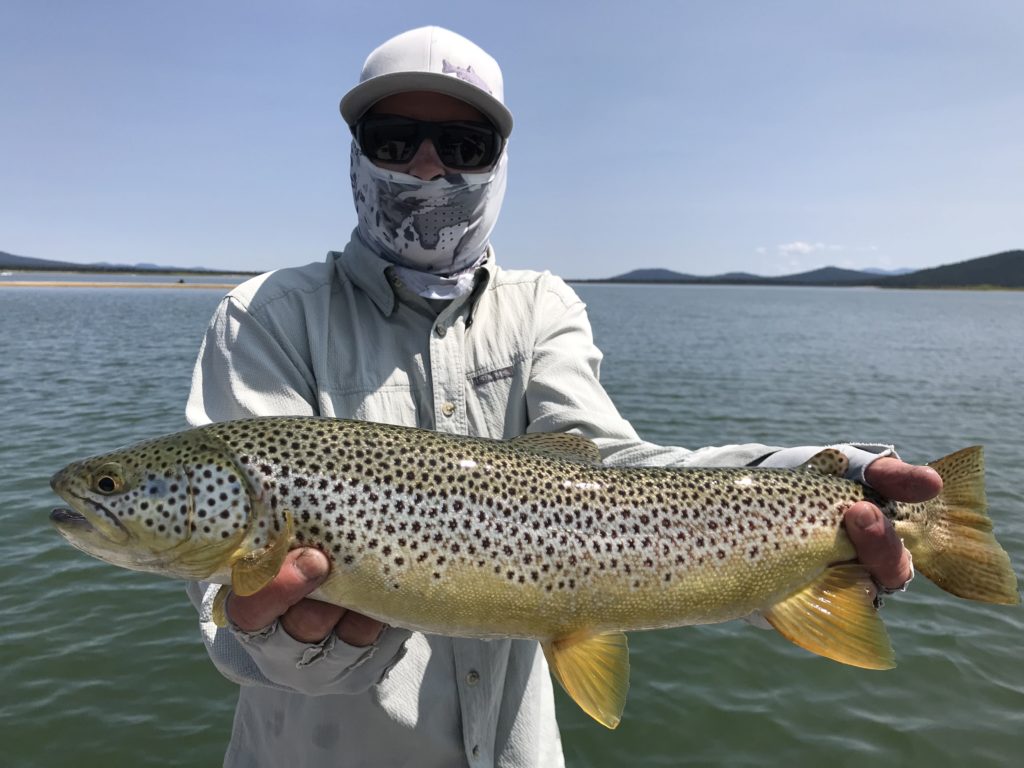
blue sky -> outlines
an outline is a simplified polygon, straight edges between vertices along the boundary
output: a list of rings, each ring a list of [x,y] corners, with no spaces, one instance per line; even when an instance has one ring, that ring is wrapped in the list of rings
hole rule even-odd
[[[372,48],[399,31],[429,23],[444,25],[477,41],[500,61],[516,125],[510,145],[509,189],[493,241],[504,267],[547,269],[567,277],[606,277],[642,266],[703,274],[740,270],[776,275],[832,264],[854,268],[926,267],[1024,246],[1024,2],[866,1],[570,2],[334,2],[5,0],[0,6],[0,250],[42,258],[262,270],[314,261],[345,244],[355,223],[347,172],[348,134],[336,108]]]

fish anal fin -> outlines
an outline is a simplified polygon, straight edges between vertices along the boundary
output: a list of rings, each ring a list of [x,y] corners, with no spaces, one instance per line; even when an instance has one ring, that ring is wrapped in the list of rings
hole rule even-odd
[[[251,595],[263,588],[277,575],[289,551],[293,529],[292,519],[289,512],[284,511],[284,524],[276,537],[263,547],[247,551],[237,551],[231,561],[231,585],[234,592],[241,596]]]
[[[825,448],[817,453],[796,469],[817,472],[821,474],[842,477],[846,475],[849,467],[849,460],[840,450],[833,448]]]
[[[587,438],[569,433],[531,433],[513,438],[508,442],[512,447],[540,455],[548,458],[561,459],[592,464],[601,464],[602,460],[600,452],[595,443]]]
[[[628,643],[625,633],[618,632],[597,635],[580,633],[544,642],[542,646],[553,674],[571,698],[589,715],[606,727],[614,730],[620,722],[629,687],[629,664]]]
[[[867,669],[888,669],[895,666],[894,655],[884,626],[873,604],[874,586],[869,575],[860,564],[851,563],[831,566],[804,588],[762,612],[766,620],[781,634],[795,644],[811,652],[839,662]]]

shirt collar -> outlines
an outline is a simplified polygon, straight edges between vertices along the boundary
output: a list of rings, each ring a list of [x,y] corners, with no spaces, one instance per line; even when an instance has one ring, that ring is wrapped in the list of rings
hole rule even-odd
[[[333,260],[339,276],[348,279],[366,293],[384,315],[390,317],[394,311],[397,303],[397,295],[392,283],[393,265],[375,254],[360,238],[357,231],[353,231],[352,237],[342,252],[330,251],[327,256],[327,260]],[[453,300],[451,307],[455,307],[466,301],[476,302],[485,290],[495,269],[494,252],[492,246],[488,245],[486,259],[478,269],[475,288],[464,296]]]

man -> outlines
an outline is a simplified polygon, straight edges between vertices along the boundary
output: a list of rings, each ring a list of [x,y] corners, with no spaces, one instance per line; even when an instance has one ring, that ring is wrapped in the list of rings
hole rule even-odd
[[[215,313],[199,354],[186,415],[192,424],[257,415],[321,415],[364,419],[500,439],[530,432],[573,431],[595,440],[607,464],[692,466],[729,465],[796,466],[817,449],[740,445],[691,451],[645,444],[619,415],[598,381],[600,354],[593,344],[584,306],[565,283],[547,273],[501,270],[488,241],[504,194],[512,116],[504,105],[501,72],[496,62],[475,44],[447,30],[431,27],[409,31],[384,43],[367,58],[360,82],[341,100],[341,113],[353,130],[350,171],[359,225],[345,251],[329,254],[327,262],[263,275],[230,292]],[[368,617],[304,597],[325,579],[331,564],[316,548],[291,551],[276,580],[251,597],[228,597],[229,629],[218,630],[209,619],[213,591],[200,584],[190,586],[210,654],[222,673],[241,685],[227,766],[450,765],[553,766],[563,764],[548,670],[535,641],[483,641],[430,636],[386,626]],[[861,502],[844,519],[861,560],[883,588],[900,588],[911,577],[910,559],[876,507]],[[891,497],[916,502],[936,495],[942,483],[932,470],[902,464],[889,449],[845,447],[854,475]]]

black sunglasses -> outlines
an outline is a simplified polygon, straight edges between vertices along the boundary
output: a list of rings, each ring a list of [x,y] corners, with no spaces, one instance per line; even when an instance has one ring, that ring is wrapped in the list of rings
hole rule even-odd
[[[372,161],[391,164],[404,164],[412,159],[424,139],[431,140],[442,163],[449,168],[466,171],[486,169],[493,165],[499,156],[503,145],[502,137],[495,127],[487,122],[452,121],[428,122],[395,115],[373,114],[360,119],[351,129],[360,148]]]

